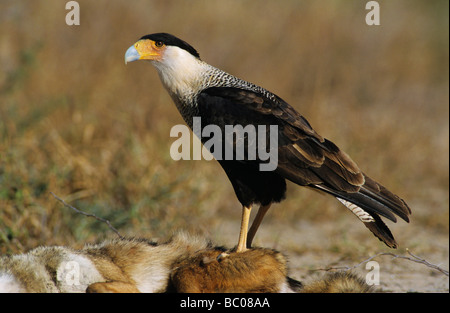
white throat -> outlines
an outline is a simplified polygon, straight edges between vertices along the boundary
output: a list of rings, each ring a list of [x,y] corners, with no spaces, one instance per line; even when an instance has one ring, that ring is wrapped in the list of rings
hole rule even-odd
[[[175,46],[167,46],[161,59],[159,60],[151,61],[157,70],[164,86],[168,91],[170,93],[178,95],[183,95],[195,93],[200,89],[202,77],[204,78],[205,71],[207,66],[209,65],[195,57],[185,50]]]

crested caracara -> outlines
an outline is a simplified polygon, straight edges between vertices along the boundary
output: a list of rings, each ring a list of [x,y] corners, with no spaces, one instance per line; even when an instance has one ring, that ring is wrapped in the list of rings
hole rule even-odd
[[[274,202],[279,202],[285,198],[287,179],[301,186],[306,186],[332,195],[356,215],[373,234],[390,247],[396,248],[397,244],[392,234],[380,217],[384,217],[396,223],[396,215],[409,223],[410,208],[403,200],[363,173],[355,162],[332,142],[319,135],[311,126],[308,121],[291,106],[279,97],[263,88],[238,78],[208,64],[201,60],[197,51],[185,41],[166,33],[155,33],[141,38],[125,52],[125,63],[140,60],[149,60],[157,70],[163,85],[171,96],[186,123],[192,128],[194,117],[200,117],[202,125],[217,125],[223,132],[226,125],[258,126],[265,125],[268,137],[269,126],[277,125],[277,152],[278,162],[274,171],[261,171],[259,165],[264,162],[258,153],[255,158],[248,157],[248,150],[244,159],[217,159],[228,177],[243,208],[240,232],[237,251],[243,251],[250,247],[255,234],[266,212]],[[247,235],[248,224],[251,208],[255,204],[261,205]],[[243,146],[247,149],[250,142],[244,140]],[[230,143],[236,147],[238,139]],[[207,138],[202,138],[204,145]]]

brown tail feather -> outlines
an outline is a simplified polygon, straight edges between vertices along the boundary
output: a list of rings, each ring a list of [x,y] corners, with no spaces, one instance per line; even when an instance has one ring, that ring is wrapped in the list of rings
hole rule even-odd
[[[409,222],[409,215],[411,214],[411,210],[404,200],[400,198],[396,195],[380,184],[364,174],[365,179],[365,183],[362,187],[360,192],[388,207],[389,209],[400,217],[407,222]]]
[[[392,248],[396,249],[398,245],[391,232],[389,229],[381,219],[380,217],[376,216],[371,216],[373,217],[375,221],[373,222],[367,222],[363,224],[381,241],[391,248]]]
[[[325,185],[316,185],[314,186],[334,196],[354,213],[376,237],[382,241],[388,246],[392,248],[396,248],[397,244],[392,234],[380,217],[384,217],[394,222],[397,220],[395,215],[400,217],[408,223],[411,211],[407,204],[403,200],[369,177],[365,175],[365,183],[358,192],[345,192],[337,190]]]

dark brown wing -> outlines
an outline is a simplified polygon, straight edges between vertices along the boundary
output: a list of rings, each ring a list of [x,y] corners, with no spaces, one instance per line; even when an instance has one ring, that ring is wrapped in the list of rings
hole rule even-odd
[[[278,125],[278,165],[276,172],[283,177],[300,185],[312,187],[326,192],[333,195],[357,215],[374,234],[392,248],[396,246],[395,241],[390,232],[378,216],[378,214],[396,222],[395,214],[407,221],[410,210],[404,201],[370,178],[365,176],[353,160],[333,143],[319,135],[311,126],[308,121],[283,100],[275,95],[267,93],[227,87],[215,87],[204,90],[198,97],[198,107],[203,124],[214,124],[223,127],[227,125]]]
[[[360,186],[364,184],[364,177],[357,165],[347,154],[339,149],[335,144],[319,135],[311,126],[308,121],[283,100],[275,95],[272,100],[263,94],[237,88],[223,87],[208,88],[200,94],[198,98],[199,108],[202,119],[202,124],[214,124],[222,127],[228,124],[234,125],[239,124],[244,126],[249,124],[258,125],[277,125],[279,133],[278,144],[279,142],[278,153],[279,170],[289,179],[301,185],[312,185],[325,183],[340,191],[351,192],[357,192]]]

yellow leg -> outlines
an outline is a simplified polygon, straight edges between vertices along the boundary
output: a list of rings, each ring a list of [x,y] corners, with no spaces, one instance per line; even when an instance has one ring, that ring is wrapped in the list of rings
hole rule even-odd
[[[248,233],[247,246],[247,248],[250,248],[255,235],[262,221],[264,216],[271,206],[270,202],[268,205],[261,205],[254,220],[250,229]]]
[[[252,207],[251,206],[249,207],[243,206],[242,214],[241,225],[238,244],[236,251],[237,252],[243,252],[247,250],[246,246],[248,245],[246,243],[247,239],[247,233],[250,216],[251,211]]]

